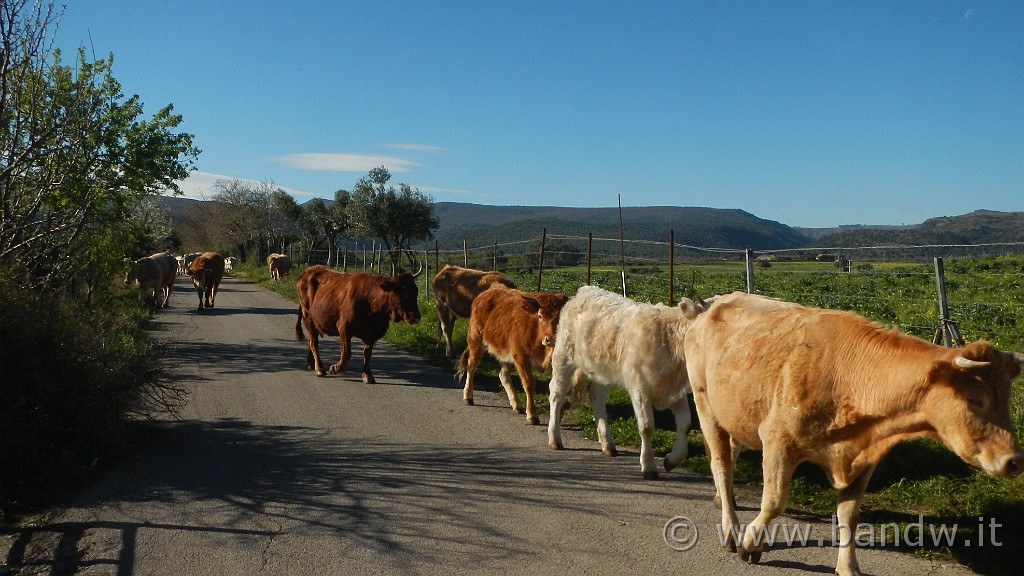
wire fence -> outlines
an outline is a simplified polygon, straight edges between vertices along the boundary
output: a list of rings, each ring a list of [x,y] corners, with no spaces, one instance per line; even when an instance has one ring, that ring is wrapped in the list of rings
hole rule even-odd
[[[876,321],[922,337],[955,344],[962,334],[963,340],[987,339],[1002,347],[1024,348],[1024,242],[940,245],[839,247],[760,250],[693,246],[673,242],[670,230],[665,242],[561,235],[544,230],[539,237],[474,246],[466,239],[461,248],[442,249],[436,244],[417,249],[425,269],[423,290],[429,301],[433,273],[445,264],[502,272],[512,278],[522,290],[572,293],[583,284],[593,284],[643,302],[677,303],[680,297],[701,298],[741,290],[820,307],[852,310]],[[294,262],[329,265],[342,270],[391,271],[387,254],[374,242],[345,245],[335,250],[305,250],[294,244],[288,251]]]

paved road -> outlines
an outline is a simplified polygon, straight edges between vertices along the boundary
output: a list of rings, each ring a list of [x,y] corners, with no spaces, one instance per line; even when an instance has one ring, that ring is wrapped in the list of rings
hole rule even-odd
[[[719,512],[710,503],[713,492],[709,479],[676,470],[654,483],[641,480],[636,452],[626,449],[619,458],[602,457],[596,443],[569,432],[564,452],[547,449],[544,427],[528,426],[497,391],[476,393],[476,407],[465,406],[451,376],[383,344],[373,356],[378,384],[364,385],[355,372],[320,379],[305,370],[304,344],[291,341],[296,306],[253,285],[228,278],[212,311],[195,312],[196,298],[180,280],[169,309],[158,313],[157,336],[171,343],[180,361],[178,376],[193,392],[180,420],[140,425],[133,457],[103,470],[102,478],[71,507],[36,528],[0,537],[0,573],[46,574],[181,575],[462,574],[759,574],[832,573],[836,557],[828,523],[812,524],[811,546],[777,547],[765,553],[761,566],[749,566],[721,550],[715,530]],[[860,550],[861,568],[874,575],[961,574],[967,570],[889,550]],[[685,515],[690,523],[674,531],[681,541],[694,526],[700,534],[690,551],[674,551],[663,540],[667,520]],[[742,502],[741,521],[752,519],[756,502]],[[321,348],[336,359],[335,342]],[[805,526],[805,519],[783,521]]]

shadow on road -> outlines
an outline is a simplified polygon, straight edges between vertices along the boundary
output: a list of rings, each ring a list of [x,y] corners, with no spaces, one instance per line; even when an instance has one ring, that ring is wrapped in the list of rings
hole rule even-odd
[[[585,454],[566,452],[510,457],[514,448],[500,445],[484,449],[449,446],[395,444],[380,438],[342,439],[330,430],[290,426],[260,426],[232,418],[210,422],[192,421],[139,423],[135,441],[156,455],[109,473],[124,473],[109,494],[94,494],[76,506],[114,508],[134,502],[170,508],[198,501],[214,512],[207,524],[194,525],[186,521],[157,524],[113,521],[57,522],[7,532],[13,543],[6,553],[6,567],[61,576],[95,565],[114,565],[119,576],[136,574],[136,543],[142,533],[165,530],[231,534],[263,540],[282,533],[343,538],[347,545],[377,552],[383,563],[405,550],[428,562],[467,566],[486,560],[533,554],[530,538],[512,518],[494,514],[496,502],[508,510],[529,506],[557,518],[569,511],[597,517],[605,513],[587,506],[595,492],[630,493],[640,497],[656,487],[644,482],[623,482],[622,469]],[[707,491],[700,481],[677,477],[674,488],[684,497],[699,497]],[[90,546],[82,543],[102,531],[115,531],[108,546]],[[522,490],[523,480],[529,480],[540,489]],[[579,466],[581,458],[598,464]]]

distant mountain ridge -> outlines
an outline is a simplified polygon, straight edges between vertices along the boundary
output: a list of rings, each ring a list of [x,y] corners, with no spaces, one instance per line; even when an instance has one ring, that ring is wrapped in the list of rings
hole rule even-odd
[[[659,206],[655,207],[622,207],[623,236],[628,240],[668,241],[669,230],[673,230],[675,243],[708,248],[775,250],[809,247],[856,247],[880,245],[968,244],[1024,242],[1024,212],[1005,212],[981,210],[958,216],[931,218],[920,224],[901,226],[847,225],[834,228],[796,228],[775,221],[763,219],[740,209]],[[435,202],[435,213],[441,224],[434,237],[442,249],[461,248],[464,240],[472,247],[536,239],[546,227],[548,234],[585,238],[590,232],[597,238],[619,238],[619,210],[615,208],[590,208],[519,206],[499,206],[451,202]],[[190,207],[200,207],[204,201],[172,197],[162,197],[172,216],[172,226],[188,216]]]

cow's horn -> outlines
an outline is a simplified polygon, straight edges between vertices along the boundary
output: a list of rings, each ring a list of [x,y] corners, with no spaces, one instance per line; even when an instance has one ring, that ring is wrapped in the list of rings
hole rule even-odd
[[[982,368],[990,365],[990,362],[979,361],[968,359],[962,356],[956,356],[954,359],[954,364],[958,367],[966,369]]]

